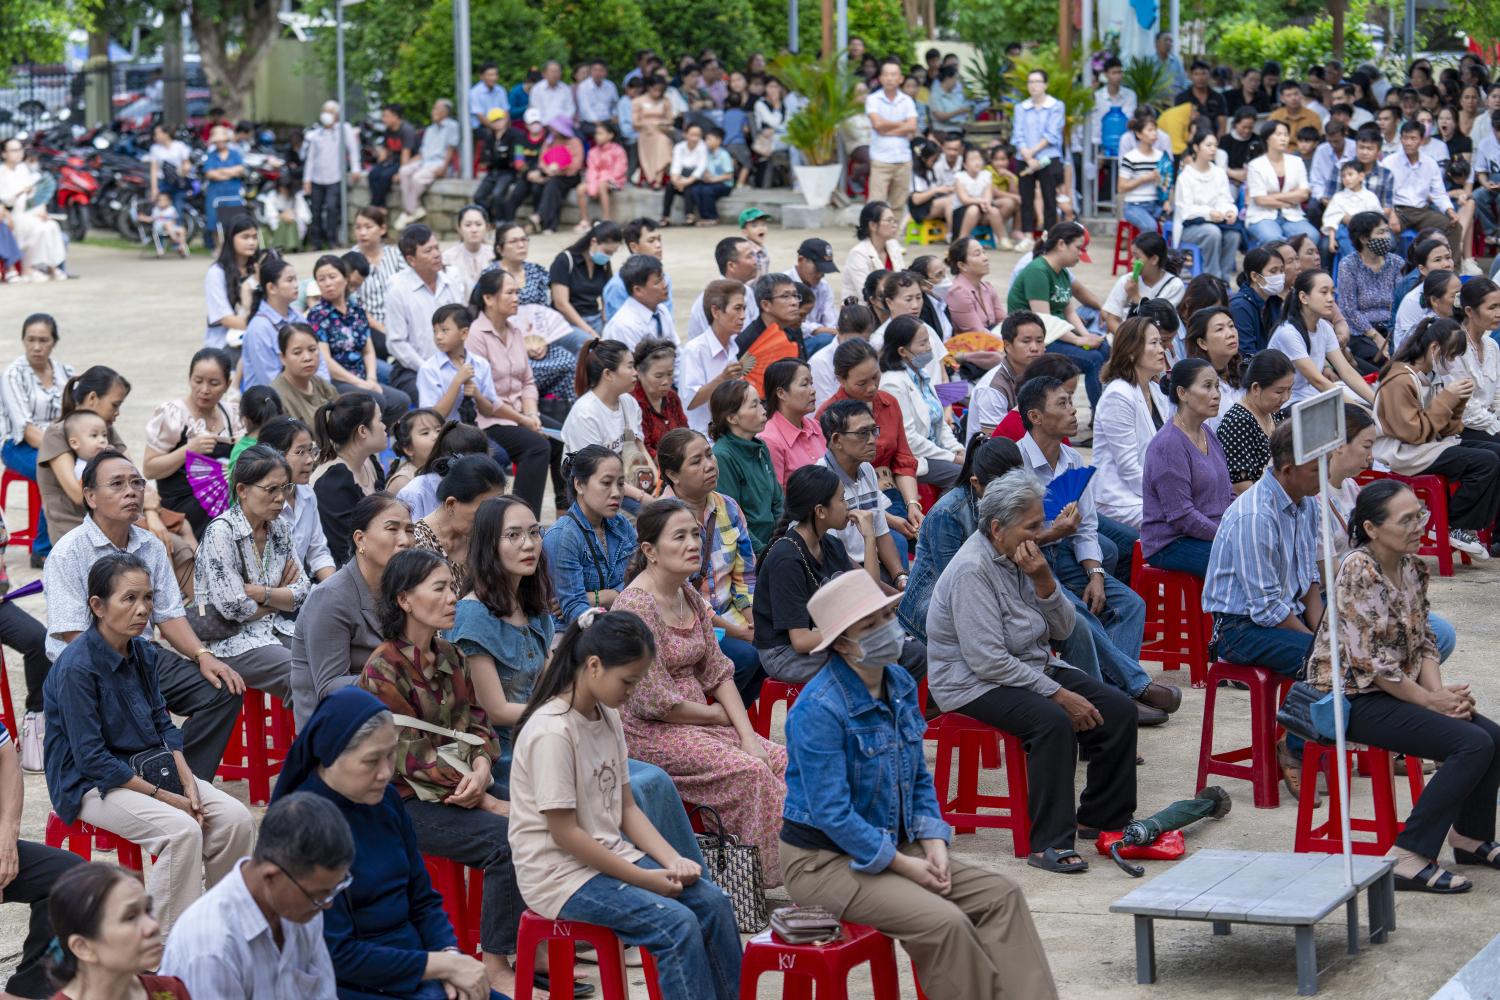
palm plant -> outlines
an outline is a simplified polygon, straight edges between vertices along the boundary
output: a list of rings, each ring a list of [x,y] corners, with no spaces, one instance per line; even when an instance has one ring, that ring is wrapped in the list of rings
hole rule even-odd
[[[1142,57],[1129,57],[1124,63],[1122,85],[1135,93],[1139,104],[1150,105],[1160,110],[1166,107],[1173,98],[1171,73],[1165,64],[1154,59]]]
[[[770,68],[803,102],[786,124],[786,141],[801,152],[809,165],[818,166],[838,163],[838,132],[844,122],[863,110],[863,104],[854,96],[855,78],[846,65],[839,63],[839,52],[818,59],[809,54],[785,55],[775,60]]]
[[[1036,70],[1044,70],[1048,78],[1047,94],[1063,103],[1065,111],[1064,144],[1070,140],[1073,127],[1083,122],[1091,112],[1094,105],[1094,92],[1075,78],[1071,66],[1063,66],[1054,48],[1049,50],[1037,50],[1016,59],[1012,68],[1004,77],[1005,102],[1014,121],[1014,105],[1027,99],[1026,81],[1030,73]]]
[[[964,71],[963,82],[966,96],[972,101],[987,100],[991,107],[998,109],[1005,105],[1008,91],[1006,76],[1012,65],[1011,61],[1005,56],[1003,43],[993,40],[974,44],[975,54]]]

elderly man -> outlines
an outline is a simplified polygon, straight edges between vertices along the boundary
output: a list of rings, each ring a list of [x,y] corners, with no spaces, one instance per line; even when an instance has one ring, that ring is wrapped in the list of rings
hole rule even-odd
[[[499,83],[499,70],[494,61],[484,63],[480,73],[480,79],[470,89],[468,97],[468,108],[470,116],[470,125],[476,147],[486,139],[487,123],[492,120],[488,115],[491,110],[498,109],[509,114],[510,104],[507,89]]]
[[[578,111],[573,91],[570,86],[562,82],[562,67],[558,61],[547,61],[543,68],[543,79],[531,88],[528,108],[535,108],[541,111],[541,122],[550,123],[559,116],[576,119]]]
[[[1155,40],[1155,54],[1146,58],[1165,67],[1170,76],[1170,85],[1174,94],[1188,88],[1190,82],[1181,60],[1173,51],[1174,38],[1172,32],[1164,30],[1158,33]]]
[[[1042,551],[1046,533],[1043,506],[1046,487],[1033,473],[1019,468],[988,484],[978,506],[979,529],[965,542],[936,583],[927,615],[929,692],[942,710],[960,713],[1019,737],[1028,751],[1028,802],[1031,830],[1028,864],[1052,872],[1079,872],[1089,867],[1074,849],[1075,838],[1096,839],[1100,830],[1120,830],[1132,818],[1136,804],[1137,710],[1127,695],[1094,679],[1051,653],[1050,644],[1069,638],[1075,626],[1075,608]],[[1074,774],[1080,744],[1088,755],[1087,779],[1078,806],[1074,804]]]
[[[614,122],[620,95],[614,83],[607,78],[608,68],[605,60],[597,58],[590,64],[588,77],[576,86],[577,118],[582,123],[595,124],[601,122]]]
[[[436,178],[442,175],[447,166],[450,152],[456,149],[460,141],[459,125],[453,118],[453,103],[445,98],[436,100],[431,110],[432,123],[424,130],[418,155],[398,170],[403,210],[396,220],[395,228],[401,229],[426,216],[426,210],[421,204],[421,197]]]
[[[346,160],[350,185],[359,177],[359,137],[353,125],[340,121],[340,107],[337,101],[329,100],[322,107],[319,125],[305,130],[301,154],[304,160],[303,191],[308,196],[312,217],[307,239],[309,248],[319,252],[338,244],[338,225],[341,211],[340,188],[340,156]]]

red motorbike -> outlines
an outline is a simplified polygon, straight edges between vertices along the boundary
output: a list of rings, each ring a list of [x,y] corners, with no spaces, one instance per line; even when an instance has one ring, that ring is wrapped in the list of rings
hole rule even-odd
[[[58,184],[56,199],[59,211],[65,213],[67,230],[71,239],[77,242],[85,239],[88,233],[91,203],[97,196],[99,189],[99,179],[90,169],[82,156],[68,155],[58,166]]]

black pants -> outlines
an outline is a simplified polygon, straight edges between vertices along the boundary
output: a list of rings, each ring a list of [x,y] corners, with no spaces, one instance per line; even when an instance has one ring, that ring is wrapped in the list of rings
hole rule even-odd
[[[327,247],[336,247],[338,243],[338,229],[341,207],[340,186],[336,183],[327,185],[311,184],[310,206],[312,217],[307,236],[307,244],[309,248],[321,251]]]
[[[535,204],[539,207],[540,197],[543,186],[532,181],[523,173],[517,176],[511,186],[503,208],[503,219],[496,221],[510,221],[514,219],[521,205],[529,198],[533,198]]]
[[[1462,835],[1487,843],[1495,837],[1497,792],[1500,788],[1500,755],[1494,751],[1500,743],[1500,725],[1478,714],[1468,721],[1451,718],[1380,691],[1351,698],[1347,734],[1349,740],[1444,763],[1430,778],[1395,842],[1397,846],[1432,860],[1437,857],[1450,827]]]
[[[371,199],[369,204],[385,208],[390,189],[396,178],[400,167],[400,155],[394,155],[373,166],[369,172],[368,177]]]
[[[540,520],[545,486],[545,478],[550,468],[554,493],[559,500],[566,496],[566,485],[562,477],[561,464],[564,451],[563,442],[523,427],[514,425],[492,425],[484,430],[487,436],[506,451],[516,466],[516,476],[511,490],[528,504]],[[562,425],[548,416],[538,414],[543,426],[559,431]]]
[[[60,876],[76,865],[85,863],[83,858],[71,852],[21,840],[16,843],[20,870],[0,895],[4,903],[24,903],[31,907],[30,923],[17,969],[5,985],[5,992],[14,996],[39,1000],[54,996],[56,991],[49,985],[49,975],[43,960],[53,934],[48,911],[48,897],[52,887]]]
[[[1061,161],[1055,159],[1040,170],[1020,177],[1020,194],[1021,236],[1029,238],[1036,227],[1034,204],[1036,188],[1040,185],[1043,201],[1043,229],[1051,230],[1057,222],[1057,190],[1064,180],[1064,168]]]
[[[1379,370],[1376,360],[1379,355],[1379,348],[1375,342],[1370,336],[1363,334],[1350,336],[1349,350],[1354,359],[1354,364],[1357,371],[1363,376]]]
[[[1127,694],[1098,682],[1073,667],[1058,668],[1054,679],[1063,687],[1086,698],[1103,716],[1103,725],[1076,734],[1066,711],[1054,701],[1028,689],[1003,687],[993,689],[957,710],[963,714],[1019,737],[1028,753],[1028,789],[1032,853],[1073,848],[1078,825],[1116,832],[1132,819],[1136,806],[1136,769],[1137,709]],[[1080,744],[1090,750],[1085,788],[1074,810],[1074,776]]]
[[[1472,440],[1465,430],[1463,442],[1444,451],[1439,458],[1424,470],[1422,474],[1439,474],[1460,484],[1449,501],[1449,524],[1451,528],[1478,530],[1492,527],[1500,513],[1500,444],[1492,440]]]
[[[25,713],[40,713],[44,711],[42,688],[51,665],[45,653],[46,630],[44,624],[11,602],[0,603],[0,641],[23,654],[26,688]]]
[[[694,207],[694,201],[692,195],[693,188],[697,186],[698,182],[691,184],[684,191],[679,191],[669,178],[664,185],[662,215],[662,219],[670,219],[671,210],[676,198],[680,195],[688,204],[687,212],[691,214]]]
[[[537,206],[537,213],[540,217],[541,223],[540,228],[544,231],[553,231],[558,227],[561,210],[568,196],[581,181],[581,176],[559,176],[550,177],[542,187]]]
[[[388,384],[406,394],[414,406],[419,397],[416,372],[403,366],[400,362],[392,361]]]
[[[203,781],[212,783],[243,704],[243,695],[235,694],[226,685],[216,689],[201,673],[197,664],[159,645],[157,655],[159,687],[169,710],[174,714],[189,717],[183,728],[184,756],[193,774]]]
[[[492,224],[511,220],[511,215],[507,213],[507,196],[516,180],[516,174],[511,170],[497,170],[491,167],[482,178],[473,201],[486,209]]]
[[[352,392],[360,392],[373,397],[382,410],[382,420],[393,434],[396,423],[413,407],[413,400],[404,392],[393,386],[382,385],[378,394],[350,383],[334,382],[334,386],[340,395]]]

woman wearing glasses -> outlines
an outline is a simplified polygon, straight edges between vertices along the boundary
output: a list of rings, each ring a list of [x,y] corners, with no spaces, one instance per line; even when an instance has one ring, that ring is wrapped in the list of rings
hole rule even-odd
[[[267,692],[290,705],[293,621],[281,613],[298,611],[312,586],[296,554],[292,530],[280,517],[289,496],[296,490],[288,462],[278,450],[259,444],[245,450],[235,464],[232,476],[237,503],[211,522],[204,531],[193,578],[197,602],[240,627],[235,634],[208,644],[211,652],[238,672],[248,686]]]

